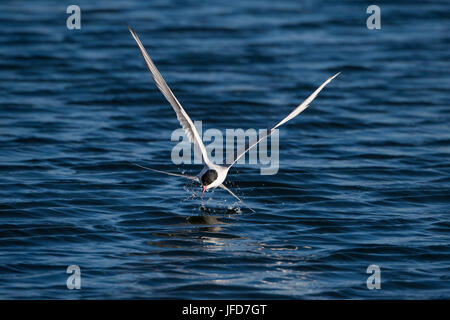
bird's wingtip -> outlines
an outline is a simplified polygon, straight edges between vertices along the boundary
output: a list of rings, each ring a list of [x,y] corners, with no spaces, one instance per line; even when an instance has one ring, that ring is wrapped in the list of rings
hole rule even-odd
[[[342,71],[339,72],[329,78],[326,83],[328,83],[332,80],[334,79],[342,73]]]
[[[128,23],[126,23],[126,25],[129,31],[133,34],[134,34],[134,30],[132,29]]]

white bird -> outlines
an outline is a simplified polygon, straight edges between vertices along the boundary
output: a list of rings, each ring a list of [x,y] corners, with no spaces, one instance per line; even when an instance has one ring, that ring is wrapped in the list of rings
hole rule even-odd
[[[128,27],[133,37],[137,43],[147,66],[156,85],[161,92],[172,106],[180,123],[191,143],[198,147],[201,152],[204,168],[195,176],[191,176],[163,171],[135,164],[142,168],[156,172],[189,179],[199,182],[202,186],[202,197],[206,190],[213,189],[219,187],[229,192],[234,197],[243,203],[244,202],[223,184],[227,176],[229,170],[238,160],[263,139],[271,135],[275,129],[292,119],[306,109],[324,87],[332,80],[340,74],[340,72],[329,78],[321,85],[304,101],[298,106],[286,117],[273,127],[267,131],[265,135],[260,136],[256,142],[249,146],[242,152],[236,156],[231,164],[223,165],[217,165],[211,162],[207,155],[206,149],[192,121],[182,106],[172,92],[149,56],[136,33],[129,27]]]

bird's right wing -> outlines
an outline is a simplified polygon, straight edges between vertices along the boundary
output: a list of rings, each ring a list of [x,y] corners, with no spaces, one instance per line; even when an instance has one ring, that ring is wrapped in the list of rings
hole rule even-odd
[[[265,135],[260,136],[258,140],[254,143],[249,146],[242,152],[235,157],[233,162],[227,166],[229,167],[233,166],[236,162],[252,148],[258,144],[261,140],[271,135],[274,131],[277,128],[295,117],[307,108],[309,105],[316,97],[323,88],[336,77],[340,74],[340,72],[329,78],[320,86],[305,100],[298,106],[287,116],[272,128],[267,130]]]
[[[168,101],[171,105],[176,113],[177,117],[187,136],[190,142],[200,149],[202,155],[203,161],[207,164],[211,163],[207,156],[206,149],[192,121],[170,89],[155,65],[149,56],[145,48],[142,44],[139,38],[135,32],[129,27],[128,27],[133,37],[137,43],[139,47],[140,51],[151,74],[154,81],[158,88]]]

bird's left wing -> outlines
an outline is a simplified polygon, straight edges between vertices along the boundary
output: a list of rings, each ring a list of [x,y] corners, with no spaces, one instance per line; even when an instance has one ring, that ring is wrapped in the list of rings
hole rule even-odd
[[[135,32],[129,27],[128,27],[133,37],[137,43],[139,47],[140,51],[151,74],[154,81],[158,88],[168,101],[171,105],[176,113],[178,119],[186,134],[189,139],[189,141],[199,148],[201,152],[203,160],[206,164],[212,164],[207,156],[206,149],[192,121],[170,89],[155,65],[149,56],[145,48],[142,44],[139,38]]]

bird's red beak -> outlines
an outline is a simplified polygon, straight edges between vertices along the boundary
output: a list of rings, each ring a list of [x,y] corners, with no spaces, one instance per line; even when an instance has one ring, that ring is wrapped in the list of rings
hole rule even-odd
[[[203,196],[203,195],[207,188],[206,186],[203,186],[202,193],[202,198]]]

